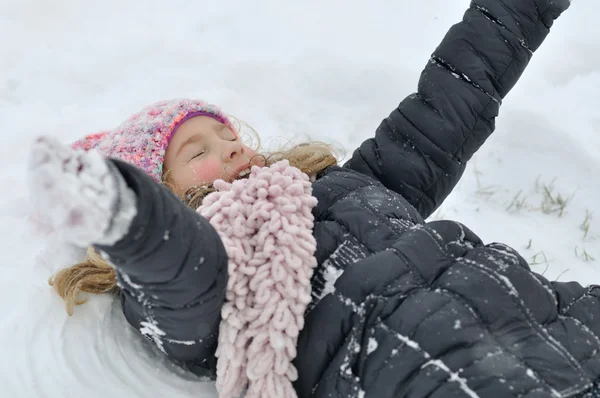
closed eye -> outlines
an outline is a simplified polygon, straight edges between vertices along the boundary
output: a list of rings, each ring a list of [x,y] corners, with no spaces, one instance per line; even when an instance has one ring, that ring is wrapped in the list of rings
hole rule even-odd
[[[192,160],[199,157],[205,153],[207,151],[203,150],[201,151],[192,157],[190,160]]]
[[[237,135],[232,132],[228,127],[228,126],[224,124],[220,124],[215,127],[215,132],[221,139],[233,142],[237,140],[238,139]],[[232,136],[233,134],[233,138],[229,138]]]

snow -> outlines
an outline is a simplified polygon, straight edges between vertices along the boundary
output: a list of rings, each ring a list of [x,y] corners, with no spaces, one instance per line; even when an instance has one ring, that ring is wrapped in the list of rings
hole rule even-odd
[[[141,325],[140,331],[143,335],[152,339],[157,346],[161,351],[165,353],[163,346],[162,338],[166,334],[158,326],[156,321],[154,319],[150,318],[149,322],[143,322],[145,321],[140,322],[140,327]]]
[[[376,339],[372,337],[371,336],[368,340],[367,351],[367,355],[371,354],[373,352],[377,349],[378,345],[378,343]]]
[[[31,192],[32,206],[40,210],[35,213],[36,221],[47,229],[55,228],[55,233],[71,243],[84,247],[91,242],[108,245],[113,244],[123,237],[136,214],[134,193],[126,187],[125,181],[117,174],[119,179],[112,176],[108,165],[100,154],[96,152],[85,153],[77,152],[63,145],[57,137],[41,137],[35,141],[28,166],[29,185]],[[119,204],[117,212],[113,210],[115,203]]]
[[[386,329],[400,341],[422,355],[427,361],[420,367],[423,369],[432,366],[448,374],[448,381],[451,382],[458,383],[459,389],[463,391],[465,395],[471,398],[479,398],[478,394],[471,390],[467,384],[466,379],[460,377],[458,373],[452,371],[441,359],[432,359],[431,355],[420,347],[419,344],[408,337],[393,331],[383,324],[381,327]],[[397,351],[395,348],[392,352],[392,356],[397,355]]]
[[[465,393],[465,395],[471,398],[479,398],[478,394],[471,390],[467,384],[466,379],[460,377],[457,372],[452,372],[450,368],[446,365],[441,360],[437,359],[438,360],[430,360],[421,367],[424,368],[429,366],[433,366],[448,374],[449,375],[448,380],[459,384],[459,388]]]
[[[335,268],[328,260],[323,265],[324,269],[323,274],[323,278],[325,282],[322,293],[321,297],[331,293],[335,293],[335,283],[339,277],[343,274],[343,270]]]
[[[143,287],[142,285],[136,284],[135,284],[127,274],[123,272],[120,272],[120,276],[121,276],[124,282],[132,288],[137,290],[141,290]]]
[[[217,397],[212,383],[198,383],[163,360],[161,354],[126,324],[117,302],[105,296],[93,298],[68,318],[62,302],[46,283],[50,274],[80,257],[82,253],[33,233],[27,218],[26,164],[31,142],[39,134],[50,134],[68,143],[85,134],[113,127],[150,102],[175,97],[200,97],[215,103],[256,128],[268,148],[291,139],[321,139],[350,152],[369,135],[403,97],[413,92],[420,72],[449,25],[459,20],[469,0],[413,2],[372,1],[367,8],[359,0],[290,2],[256,1],[191,2],[180,0],[165,2],[118,1],[90,2],[25,0],[21,1],[0,0],[0,117],[2,121],[0,223],[2,277],[0,281],[0,384],[6,396],[27,397]],[[532,262],[532,268],[551,280],[576,280],[586,284],[600,282],[600,85],[600,26],[595,20],[600,4],[593,0],[579,0],[555,25],[552,33],[535,56],[521,81],[504,101],[496,132],[470,163],[459,186],[433,217],[462,221],[486,241],[507,243]]]

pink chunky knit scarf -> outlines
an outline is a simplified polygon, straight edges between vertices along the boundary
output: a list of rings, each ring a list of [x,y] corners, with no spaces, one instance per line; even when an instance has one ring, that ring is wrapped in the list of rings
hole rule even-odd
[[[304,312],[311,299],[311,278],[316,262],[314,255],[316,244],[312,231],[314,218],[311,211],[318,201],[311,195],[312,189],[308,176],[284,160],[263,168],[254,166],[248,179],[237,180],[232,183],[217,181],[213,184],[217,191],[207,196],[198,212],[209,220],[221,237],[229,258],[228,268],[229,278],[220,327],[217,352],[217,388],[221,398],[239,397],[247,388],[245,398],[292,398],[297,396],[291,383],[297,379],[297,371],[291,362],[296,356],[297,337],[304,325]]]

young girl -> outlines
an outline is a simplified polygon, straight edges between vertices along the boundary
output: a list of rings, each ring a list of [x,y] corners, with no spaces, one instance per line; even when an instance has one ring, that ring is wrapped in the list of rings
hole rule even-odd
[[[197,373],[215,376],[222,396],[233,396],[247,386],[249,396],[350,397],[591,397],[600,395],[600,288],[550,281],[533,272],[520,254],[503,244],[485,244],[467,227],[452,221],[423,222],[448,196],[462,175],[466,163],[492,132],[500,103],[520,77],[532,55],[545,38],[554,20],[569,6],[569,0],[481,0],[468,9],[462,22],[452,27],[431,58],[420,79],[417,93],[406,98],[341,168],[325,145],[307,144],[273,156],[258,156],[242,142],[228,117],[217,108],[200,101],[178,100],[151,105],[113,131],[86,137],[73,146],[80,151],[64,147],[51,138],[40,138],[34,145],[31,164],[33,198],[46,209],[44,221],[67,241],[83,247],[93,245],[88,261],[57,273],[52,282],[71,312],[80,291],[118,291],[126,319],[173,360]],[[261,264],[290,263],[272,290],[248,282],[263,269],[251,267],[259,259]],[[283,347],[288,357],[262,357],[276,369],[265,378],[266,370],[248,366],[255,342],[262,337],[272,345],[262,345],[269,354]],[[299,322],[284,322],[254,309],[274,298],[273,306],[296,299],[293,315],[301,314]],[[279,227],[265,232],[254,218],[234,224],[245,209],[279,217]],[[273,334],[250,333],[242,319],[231,315],[248,310]],[[272,257],[258,259],[259,243],[293,234],[299,239],[274,245]],[[286,276],[299,275],[307,269],[311,285],[279,290]],[[297,326],[285,331],[288,340],[277,339],[277,323]],[[277,381],[280,375],[293,382],[293,392]],[[268,190],[280,183],[300,190]],[[301,232],[308,227],[317,246]],[[304,257],[293,250],[300,245]],[[303,298],[310,288],[310,300]]]

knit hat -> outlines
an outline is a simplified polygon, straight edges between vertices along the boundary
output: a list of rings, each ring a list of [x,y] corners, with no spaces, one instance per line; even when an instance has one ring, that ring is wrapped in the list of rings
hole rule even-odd
[[[228,117],[217,107],[200,100],[182,99],[156,102],[132,116],[114,130],[89,135],[72,144],[73,148],[88,151],[92,149],[99,151],[102,155],[124,161],[134,165],[143,170],[157,182],[161,182],[165,153],[172,136],[183,122],[195,116],[209,116],[228,126],[233,132],[237,134]]]

